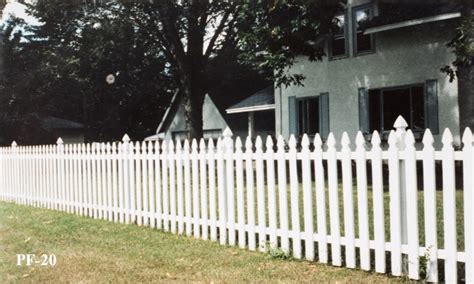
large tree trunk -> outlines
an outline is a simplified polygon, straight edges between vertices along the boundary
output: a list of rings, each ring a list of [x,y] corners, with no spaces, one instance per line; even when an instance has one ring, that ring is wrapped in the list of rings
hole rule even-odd
[[[459,121],[461,133],[467,126],[474,130],[474,90],[473,86],[474,76],[474,69],[471,62],[470,64],[465,64],[458,66],[457,70],[458,74],[458,95]],[[469,23],[468,27],[465,31],[466,35],[465,44],[470,44],[472,41],[472,24],[473,26],[472,17],[472,0],[463,0],[463,9],[461,12],[461,22]]]

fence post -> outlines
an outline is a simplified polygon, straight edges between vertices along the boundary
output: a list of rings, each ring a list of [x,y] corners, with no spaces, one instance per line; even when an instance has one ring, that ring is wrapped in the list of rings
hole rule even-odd
[[[399,159],[399,175],[400,197],[400,212],[401,244],[405,246],[408,242],[407,225],[407,208],[406,204],[407,200],[406,198],[407,194],[406,189],[406,182],[405,159]],[[405,143],[406,129],[408,125],[405,119],[399,114],[393,126],[395,128],[395,132],[397,140],[398,150],[400,151],[404,151],[406,147]],[[405,275],[408,271],[408,255],[402,255],[402,271]]]

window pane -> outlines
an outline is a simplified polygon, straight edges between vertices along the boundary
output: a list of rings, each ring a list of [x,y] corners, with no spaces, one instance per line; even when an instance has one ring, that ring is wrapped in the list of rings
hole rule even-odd
[[[340,56],[342,56],[346,54],[346,50],[345,25],[345,16],[343,15],[339,15],[334,18],[333,26],[332,28],[333,36],[331,42],[331,56],[335,57]]]
[[[308,124],[307,122],[308,127],[306,133],[309,135],[313,135],[319,132],[319,99],[317,98],[311,98],[313,99],[308,99]]]
[[[371,51],[372,49],[372,44],[371,35],[365,35],[361,32],[358,32],[357,35],[357,52]]]
[[[388,130],[393,129],[393,125],[396,119],[401,114],[409,124],[410,120],[410,91],[409,87],[404,89],[388,90],[383,91],[383,112],[384,116],[383,121],[383,126],[384,130]]]
[[[332,43],[332,55],[333,57],[337,56],[341,56],[346,54],[345,43],[345,38],[343,37],[344,38],[339,38],[337,39],[333,38]]]
[[[378,90],[369,90],[369,110],[370,132],[372,132],[375,130],[381,131],[379,130],[383,129],[381,127],[381,98],[380,91]]]
[[[345,18],[344,15],[339,15],[334,18],[333,29],[333,34],[336,35],[344,35]]]
[[[368,7],[356,11],[355,13],[356,29],[356,52],[361,52],[368,51],[372,50],[372,44],[371,35],[364,35],[362,29],[365,23],[370,20],[370,8]]]
[[[303,99],[298,101],[298,134],[301,135],[305,134],[313,135],[319,131],[319,98],[310,98],[308,99]]]
[[[298,103],[298,111],[297,109],[298,117],[298,134],[300,134],[304,133],[304,114],[305,110],[304,105],[305,107],[305,101],[301,100],[299,100]]]
[[[422,86],[418,86],[412,88],[412,123],[413,124],[411,128],[414,131],[421,131],[425,129],[426,128],[425,119],[424,96],[424,89]]]

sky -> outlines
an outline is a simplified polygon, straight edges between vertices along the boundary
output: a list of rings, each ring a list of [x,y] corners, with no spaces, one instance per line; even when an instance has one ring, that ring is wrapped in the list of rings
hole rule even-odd
[[[38,25],[39,21],[35,18],[27,14],[25,10],[26,6],[13,0],[10,0],[6,5],[3,11],[3,15],[1,20],[0,21],[0,25],[5,23],[9,18],[12,15],[23,19],[29,24],[34,25]],[[30,1],[25,1],[28,2]]]

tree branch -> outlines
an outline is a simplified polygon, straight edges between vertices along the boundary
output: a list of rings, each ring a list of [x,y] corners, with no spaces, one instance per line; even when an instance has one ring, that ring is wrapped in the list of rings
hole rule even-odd
[[[223,31],[226,26],[226,23],[234,8],[230,8],[232,9],[227,10],[223,16],[222,19],[214,33],[209,43],[204,55],[206,59],[209,58],[209,57],[213,50],[215,46],[215,44],[218,38]],[[232,22],[235,18],[235,17],[231,20]]]

